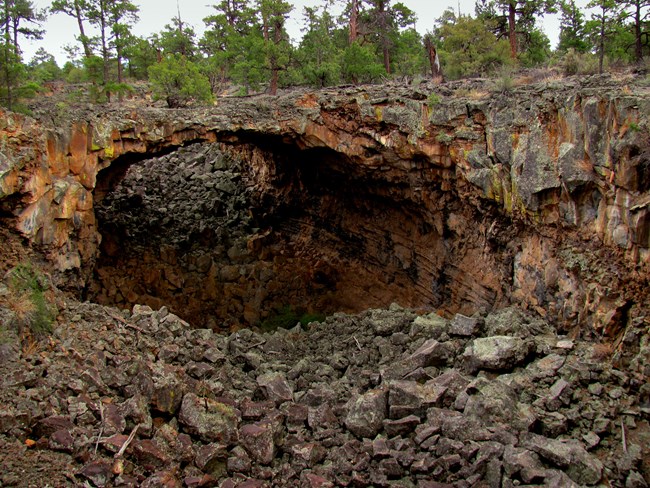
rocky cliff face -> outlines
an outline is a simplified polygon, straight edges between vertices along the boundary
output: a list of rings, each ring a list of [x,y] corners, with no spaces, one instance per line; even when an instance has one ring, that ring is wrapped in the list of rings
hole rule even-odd
[[[40,114],[37,122],[10,114],[3,116],[0,206],[3,220],[47,253],[60,277],[102,299],[116,303],[167,302],[177,312],[242,325],[257,323],[276,306],[290,304],[327,312],[338,310],[353,312],[397,301],[406,306],[437,309],[445,313],[487,311],[514,301],[558,323],[615,335],[629,324],[643,322],[650,242],[648,142],[649,90],[632,79],[619,81],[600,77],[520,87],[506,94],[488,90],[488,84],[403,87],[355,87],[315,92],[299,91],[276,98],[225,99],[210,110],[115,109],[75,114],[74,124]],[[95,210],[96,201],[111,203],[103,208],[99,228]],[[186,153],[165,154],[193,143],[202,144]],[[171,214],[165,200],[175,202]]]

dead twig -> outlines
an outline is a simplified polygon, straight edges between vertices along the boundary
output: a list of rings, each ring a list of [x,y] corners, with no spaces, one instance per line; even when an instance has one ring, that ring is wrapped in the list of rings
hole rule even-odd
[[[116,320],[125,326],[128,327],[132,328],[142,333],[146,332],[141,328],[132,324],[131,324],[122,317],[114,313],[107,308],[104,308],[105,312],[112,318]]]
[[[355,337],[357,336],[353,336],[353,338],[360,352],[361,350],[362,352],[362,348],[357,338]]]
[[[104,410],[102,401],[100,399],[99,403],[100,417],[101,419],[100,430],[96,441],[94,453],[96,455],[97,453],[99,444],[103,434],[105,420],[104,417]]]
[[[254,344],[247,347],[246,350],[249,351],[255,348],[264,344],[265,344],[266,340],[264,340]]]
[[[114,458],[116,459],[121,458],[131,442],[132,442],[141,424],[137,424],[129,436],[120,449],[115,455]]]
[[[628,451],[627,446],[626,433],[624,424],[624,420],[625,419],[621,418],[621,423],[622,439],[623,451],[627,454]]]

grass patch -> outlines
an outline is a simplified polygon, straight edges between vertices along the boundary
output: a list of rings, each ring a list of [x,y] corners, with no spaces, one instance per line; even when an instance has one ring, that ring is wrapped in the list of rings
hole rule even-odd
[[[276,313],[265,319],[260,325],[260,329],[265,332],[271,332],[280,328],[289,329],[294,327],[299,323],[303,328],[312,322],[323,322],[327,316],[320,313],[309,312],[302,308],[295,308],[291,306],[284,306],[276,309]]]
[[[21,263],[9,272],[9,287],[11,294],[10,307],[18,320],[19,329],[28,328],[33,335],[39,336],[51,333],[56,315],[56,308],[46,299],[46,292],[50,287],[48,280],[44,275],[34,268],[31,263]]]

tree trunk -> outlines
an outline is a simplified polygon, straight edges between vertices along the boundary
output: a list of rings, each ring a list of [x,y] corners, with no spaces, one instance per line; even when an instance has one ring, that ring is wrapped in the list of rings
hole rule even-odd
[[[428,56],[432,75],[432,79],[435,80],[442,75],[438,56],[437,51],[430,37],[425,37],[425,46]]]
[[[642,42],[641,14],[641,0],[635,0],[635,22],[634,26],[635,34],[635,62],[640,63],[643,57]]]
[[[106,19],[105,4],[103,0],[100,3],[100,28],[101,44],[103,63],[103,77],[102,84],[105,89],[108,103],[110,100],[110,92],[106,88],[109,78],[109,53],[107,44],[106,33],[107,26],[106,25]]]
[[[517,0],[510,0],[508,7],[508,21],[509,39],[511,51],[511,58],[516,60],[517,56],[517,49],[516,26],[516,10]]]
[[[606,17],[606,11],[604,7],[602,8],[601,29],[600,27],[599,49],[599,74],[603,74],[604,55],[605,39]]]
[[[83,23],[83,18],[80,6],[78,0],[74,0],[75,16],[77,21],[80,33],[80,38],[83,48],[85,57],[89,59],[92,55],[88,38],[85,33],[85,29]]]
[[[358,0],[352,0],[351,5],[351,9],[349,25],[349,45],[353,44],[356,40],[358,36]]]
[[[391,74],[390,63],[390,52],[389,54],[390,40],[388,37],[388,23],[387,18],[388,12],[386,12],[384,2],[380,1],[377,6],[378,16],[379,32],[383,54],[384,67],[387,74]]]
[[[272,73],[269,90],[271,95],[277,95],[279,74],[279,70],[278,61],[274,54],[271,59],[271,65]],[[273,41],[276,46],[279,45],[282,39],[282,31],[283,23],[279,21],[276,21],[274,27],[274,37]]]
[[[5,81],[7,93],[7,107],[9,110],[13,110],[13,105],[12,82],[11,77],[12,77],[10,64],[12,60],[11,61],[10,45],[9,2],[5,2],[5,25],[4,40],[5,74]]]

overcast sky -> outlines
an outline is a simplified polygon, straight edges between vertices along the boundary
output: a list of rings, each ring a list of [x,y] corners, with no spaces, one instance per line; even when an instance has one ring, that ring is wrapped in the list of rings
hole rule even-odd
[[[74,20],[63,13],[50,16],[44,27],[47,31],[44,40],[30,42],[24,41],[21,45],[25,60],[29,61],[38,48],[42,47],[55,56],[60,65],[67,61],[63,46],[77,43],[74,36],[78,34],[78,28]],[[137,35],[144,36],[161,31],[166,23],[167,25],[177,13],[177,0],[132,0],[140,8],[139,21],[134,30]],[[474,12],[474,0],[400,0],[407,6],[416,12],[418,20],[416,28],[422,34],[431,29],[435,19],[440,17],[443,11],[450,7],[461,10],[465,14]],[[179,0],[182,19],[193,26],[199,36],[203,29],[203,18],[215,12],[213,6],[216,0]],[[290,36],[295,40],[300,39],[300,31],[303,7],[321,5],[324,0],[293,0],[294,9],[287,26]],[[555,46],[557,41],[558,31],[558,21],[556,16],[546,16],[541,25]],[[33,0],[33,4],[38,8],[45,8],[51,4],[51,0]],[[584,5],[587,0],[577,2]]]

